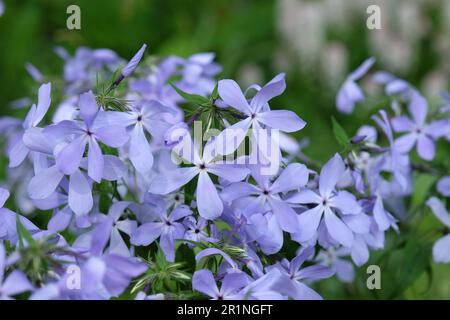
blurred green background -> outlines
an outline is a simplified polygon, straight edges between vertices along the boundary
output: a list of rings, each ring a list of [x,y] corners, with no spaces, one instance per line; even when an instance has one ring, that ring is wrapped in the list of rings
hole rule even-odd
[[[293,109],[309,124],[297,137],[310,137],[311,143],[304,153],[322,163],[339,149],[330,128],[333,114],[351,135],[362,123],[369,123],[374,106],[369,96],[367,105],[358,108],[352,117],[337,114],[334,102],[336,92],[346,75],[370,55],[377,58],[376,68],[391,71],[421,88],[434,104],[437,100],[437,93],[448,88],[450,33],[450,1],[442,0],[371,1],[329,0],[285,0],[271,1],[195,0],[79,0],[5,0],[5,13],[0,18],[0,114],[21,113],[9,109],[8,104],[13,100],[26,96],[34,98],[37,86],[25,70],[24,63],[31,62],[46,76],[62,75],[63,61],[52,51],[55,45],[65,46],[71,54],[80,45],[95,48],[111,48],[124,58],[130,58],[145,41],[149,46],[148,53],[158,55],[174,54],[184,56],[199,52],[209,51],[217,53],[217,61],[224,67],[220,78],[231,77],[237,79],[243,87],[254,82],[264,83],[280,72],[286,72],[288,86],[284,95],[275,99],[273,106]],[[427,280],[425,272],[401,298],[450,298],[450,274],[447,265],[433,265],[434,277],[431,288],[427,288]],[[354,286],[346,287],[333,280],[322,283],[324,298],[355,298],[388,297],[365,290],[366,268],[362,268]],[[81,7],[81,30],[67,30],[66,25],[66,7],[75,3]],[[382,30],[368,30],[366,9],[370,3],[381,6]],[[380,90],[367,84],[369,95],[375,95]]]

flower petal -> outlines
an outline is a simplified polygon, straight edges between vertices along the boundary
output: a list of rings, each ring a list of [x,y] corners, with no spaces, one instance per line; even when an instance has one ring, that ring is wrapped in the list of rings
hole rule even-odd
[[[271,186],[270,191],[274,193],[285,192],[297,189],[301,187],[305,186],[308,181],[310,171],[309,171],[305,165],[297,163],[291,163],[283,170],[279,176]]]
[[[329,209],[325,209],[325,215],[324,219],[327,230],[330,235],[333,239],[341,244],[346,247],[351,247],[353,242],[353,232]]]
[[[55,157],[57,166],[58,166],[59,170],[65,174],[69,175],[73,173],[78,169],[86,147],[87,141],[86,135],[81,135],[78,137],[69,144],[62,149]]]
[[[89,138],[88,165],[88,176],[99,184],[103,176],[104,164],[104,160],[103,155],[97,142],[94,138]]]
[[[68,202],[70,207],[76,215],[84,215],[88,213],[92,209],[93,205],[93,199],[92,194],[91,187],[88,181],[84,175],[80,170],[76,170],[70,177],[68,197]]]
[[[110,126],[95,129],[95,136],[103,143],[111,147],[116,148],[123,146],[129,139],[129,137],[126,131],[125,127],[121,126],[110,125]]]
[[[210,270],[205,269],[201,269],[203,270],[196,271],[193,276],[192,281],[192,288],[195,290],[207,295],[212,298],[217,298],[219,295],[219,291],[213,275]]]
[[[223,204],[212,181],[207,172],[201,171],[199,175],[196,193],[198,210],[199,210],[199,213],[203,218],[212,220],[218,217],[222,214],[223,210]]]
[[[163,229],[163,224],[159,222],[153,223],[146,223],[137,228],[132,234],[130,240],[132,244],[140,246],[146,246],[150,244],[156,240],[161,234]]]
[[[256,119],[260,122],[271,128],[280,130],[284,132],[295,132],[304,128],[306,124],[295,112],[288,110],[273,110],[259,113],[258,112]]]
[[[335,154],[335,156],[326,163],[323,167],[320,174],[319,183],[319,188],[321,196],[329,196],[334,189],[337,183],[341,177],[345,170],[345,165],[342,159],[339,154]]]
[[[142,125],[138,123],[134,127],[132,131],[129,149],[129,157],[134,166],[138,172],[143,173],[150,171],[153,165],[153,157],[150,146],[145,136],[144,130]]]
[[[32,178],[28,186],[28,193],[31,199],[45,199],[49,197],[55,190],[58,186],[64,176],[64,174],[60,172],[56,165],[42,170]]]
[[[303,242],[310,240],[315,234],[318,228],[319,224],[321,220],[323,209],[321,206],[317,206],[304,212],[298,215],[298,219],[299,231],[295,236],[296,241]]]
[[[149,193],[165,195],[178,189],[186,184],[190,181],[200,172],[197,166],[194,167],[178,168],[169,172],[162,174],[157,175],[150,183],[149,189]]]
[[[449,234],[445,236],[436,241],[433,247],[433,260],[438,263],[450,263],[450,234]]]
[[[234,80],[225,79],[218,82],[218,92],[221,98],[225,103],[234,108],[247,115],[251,113],[250,107],[239,86]]]

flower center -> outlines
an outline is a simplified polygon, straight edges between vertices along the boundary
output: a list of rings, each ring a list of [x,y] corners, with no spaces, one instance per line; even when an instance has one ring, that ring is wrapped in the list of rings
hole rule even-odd
[[[142,115],[140,115],[137,117],[137,121],[140,122],[142,121]]]

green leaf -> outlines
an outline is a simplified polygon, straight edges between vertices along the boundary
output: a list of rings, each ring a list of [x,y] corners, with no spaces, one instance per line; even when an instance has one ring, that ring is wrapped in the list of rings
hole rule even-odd
[[[433,175],[424,173],[422,173],[417,175],[417,176],[414,180],[414,189],[412,197],[412,204],[413,206],[417,206],[422,205],[429,196],[429,191],[430,189],[434,184],[437,179],[437,177]]]
[[[332,119],[332,124],[333,132],[335,136],[336,139],[341,146],[347,146],[350,140],[349,136],[347,134],[343,128],[336,120],[333,116]]]
[[[19,238],[19,244],[23,249],[24,245],[23,240],[25,239],[28,244],[29,245],[33,245],[35,244],[35,240],[34,239],[31,235],[28,229],[25,228],[20,220],[20,217],[17,213],[16,218],[16,227]]]
[[[217,83],[214,88],[212,92],[211,97],[213,100],[217,100],[219,98],[218,89],[218,83]]]
[[[170,84],[180,96],[190,103],[198,105],[206,104],[210,103],[209,102],[208,98],[201,96],[202,95],[192,94],[188,93],[178,88],[172,83],[170,83]]]

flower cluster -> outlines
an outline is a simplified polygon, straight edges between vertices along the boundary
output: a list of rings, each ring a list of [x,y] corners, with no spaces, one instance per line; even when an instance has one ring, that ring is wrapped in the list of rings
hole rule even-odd
[[[0,131],[6,140],[5,151],[9,158],[8,180],[0,192],[0,298],[61,299],[107,299],[115,297],[146,299],[207,297],[214,299],[321,299],[320,295],[310,287],[311,283],[336,275],[344,283],[354,279],[353,264],[360,267],[368,261],[370,251],[385,248],[385,234],[391,229],[399,233],[399,221],[405,218],[401,203],[412,194],[412,182],[415,170],[422,168],[435,157],[435,142],[441,138],[450,140],[450,119],[445,111],[427,116],[428,105],[424,97],[411,85],[386,73],[375,74],[378,83],[385,85],[395,117],[382,110],[372,118],[379,129],[365,124],[351,139],[335,121],[335,133],[344,150],[335,154],[322,166],[302,159],[299,142],[286,134],[302,130],[307,123],[290,110],[273,110],[271,100],[285,92],[285,74],[279,74],[263,86],[254,85],[243,91],[233,79],[215,80],[221,69],[210,52],[183,58],[172,56],[162,59],[144,59],[145,44],[127,64],[111,50],[80,48],[73,57],[60,48],[56,51],[65,60],[64,87],[54,88],[41,74],[37,99],[23,121],[10,117],[0,118]],[[337,96],[338,109],[348,114],[365,99],[356,81],[366,74],[375,61],[371,59],[350,75]],[[450,262],[450,239],[448,235],[437,241],[434,251],[435,261]],[[440,199],[432,197],[426,203],[446,226],[450,227],[450,217]],[[438,182],[438,190],[444,196],[450,196],[449,176]],[[13,192],[18,212],[3,208],[10,196],[8,189]],[[55,93],[62,92],[63,99],[54,104]],[[415,146],[420,163],[413,163]]]

